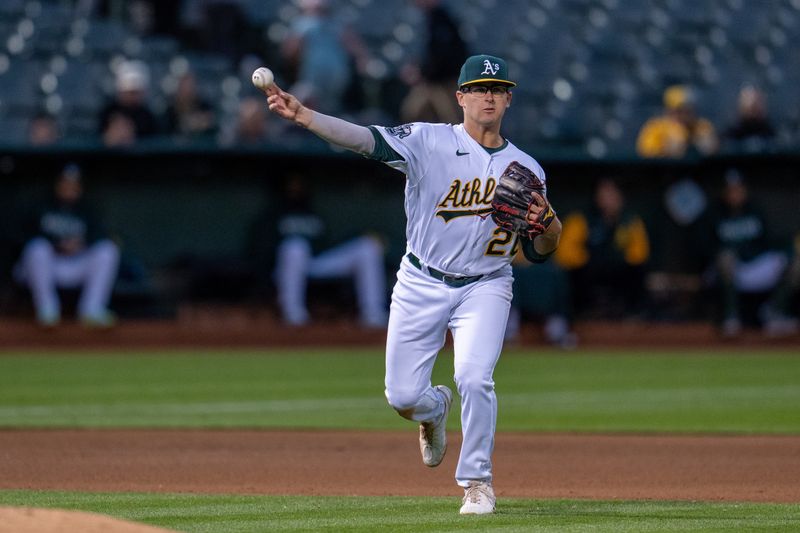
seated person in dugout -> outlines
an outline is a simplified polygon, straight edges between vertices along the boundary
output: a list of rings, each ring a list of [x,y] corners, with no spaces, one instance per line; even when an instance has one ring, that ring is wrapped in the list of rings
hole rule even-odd
[[[304,178],[293,174],[286,183],[285,194],[278,216],[276,228],[278,233],[274,275],[279,305],[283,320],[290,325],[297,326],[309,323],[310,317],[306,302],[306,292],[309,279],[353,278],[361,325],[370,328],[384,328],[388,321],[388,305],[386,301],[386,275],[384,265],[384,247],[376,236],[362,235],[330,248],[322,249],[322,242],[326,232],[324,219],[314,211],[310,186]]]
[[[120,252],[116,244],[106,236],[94,211],[84,198],[80,167],[72,164],[66,166],[57,178],[51,198],[33,213],[27,227],[27,241],[15,270],[15,279],[31,288],[37,323],[45,327],[51,327],[59,324],[63,312],[57,288],[82,288],[78,305],[78,317],[84,325],[91,327],[108,327],[114,325],[115,317],[108,307],[118,270]]]
[[[564,219],[560,243],[555,253],[555,261],[570,274],[571,287],[576,313],[595,313],[606,318],[641,314],[645,295],[644,282],[646,267],[650,254],[650,242],[645,225],[640,216],[626,209],[624,196],[618,184],[612,178],[603,178],[596,183],[593,206],[586,212],[573,212]]]
[[[506,342],[513,342],[518,339],[522,323],[534,317],[539,321],[543,321],[542,332],[545,341],[553,346],[564,349],[574,349],[578,343],[578,335],[571,329],[572,309],[569,276],[554,260],[541,263],[530,263],[518,255],[512,263],[514,282],[514,294],[505,336]]]
[[[713,269],[720,292],[722,311],[721,334],[730,338],[739,334],[742,330],[741,297],[744,293],[768,293],[768,300],[759,308],[758,317],[767,336],[781,336],[795,334],[798,330],[798,320],[790,315],[792,299],[800,284],[800,242],[795,242],[793,254],[787,254],[782,250],[770,249],[766,220],[751,201],[748,187],[738,170],[732,169],[726,173],[721,202],[712,224],[716,246]]]

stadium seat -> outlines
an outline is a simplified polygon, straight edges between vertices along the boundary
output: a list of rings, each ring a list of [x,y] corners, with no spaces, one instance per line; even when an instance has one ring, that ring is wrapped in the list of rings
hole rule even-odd
[[[29,120],[28,116],[16,116],[0,118],[0,124],[3,124],[0,128],[0,146],[7,145],[17,145],[27,143],[27,136]]]
[[[39,62],[20,59],[10,61],[9,68],[0,77],[0,113],[6,116],[32,116],[36,111],[41,99],[40,78],[44,71],[43,65]]]
[[[26,1],[24,0],[5,0],[0,3],[0,19],[11,20],[15,20],[24,14]]]
[[[124,51],[124,44],[130,33],[122,23],[116,21],[103,19],[89,19],[88,29],[82,38],[84,46],[84,55],[97,59],[105,59],[109,58],[114,54],[122,54]]]

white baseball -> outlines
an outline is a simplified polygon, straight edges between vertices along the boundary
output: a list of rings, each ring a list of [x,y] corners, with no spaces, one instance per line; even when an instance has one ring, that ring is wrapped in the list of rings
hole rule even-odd
[[[274,80],[274,76],[272,72],[269,68],[264,67],[260,67],[254,71],[252,75],[252,81],[253,85],[260,89],[264,90],[268,88],[272,84]]]

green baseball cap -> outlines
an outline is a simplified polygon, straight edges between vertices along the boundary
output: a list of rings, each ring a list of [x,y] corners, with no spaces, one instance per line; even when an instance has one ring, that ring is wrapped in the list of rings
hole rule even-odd
[[[508,79],[508,68],[505,60],[495,56],[483,54],[471,56],[466,60],[461,69],[458,81],[458,86],[461,87],[477,83],[483,83],[492,82],[513,87],[517,84]]]

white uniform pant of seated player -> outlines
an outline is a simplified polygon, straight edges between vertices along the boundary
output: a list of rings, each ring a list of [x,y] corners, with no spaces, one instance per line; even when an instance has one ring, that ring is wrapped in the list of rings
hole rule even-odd
[[[385,271],[382,245],[374,238],[365,236],[349,241],[322,253],[315,257],[307,240],[300,237],[291,237],[284,240],[277,248],[275,279],[277,287],[279,304],[284,320],[291,325],[302,325],[308,323],[310,319],[306,304],[307,279],[331,279],[352,277],[354,281],[361,324],[368,327],[385,327],[387,320]]]
[[[789,261],[784,253],[773,251],[763,253],[749,261],[741,261],[736,264],[735,275],[735,285],[737,289],[746,292],[757,292],[769,290],[775,287],[779,282],[781,277],[785,271]]]
[[[107,319],[109,303],[119,264],[119,249],[111,240],[98,241],[83,252],[69,256],[58,255],[50,242],[43,238],[37,238],[30,241],[25,247],[16,269],[17,279],[30,287],[37,318],[42,324],[54,324],[60,320],[61,312],[60,300],[57,292],[58,288],[82,288],[78,306],[78,314],[81,319],[87,321],[102,321]]]
[[[437,355],[444,345],[448,328],[452,333],[454,348],[454,378],[461,401],[461,420],[463,441],[456,471],[457,484],[466,489],[478,482],[492,484],[492,458],[497,412],[497,402],[494,387],[493,372],[501,351],[512,294],[511,266],[507,266],[463,287],[451,287],[415,267],[404,256],[393,292],[387,338],[385,394],[390,405],[403,417],[419,422],[438,423],[445,410],[445,398],[432,386],[431,375]]]

